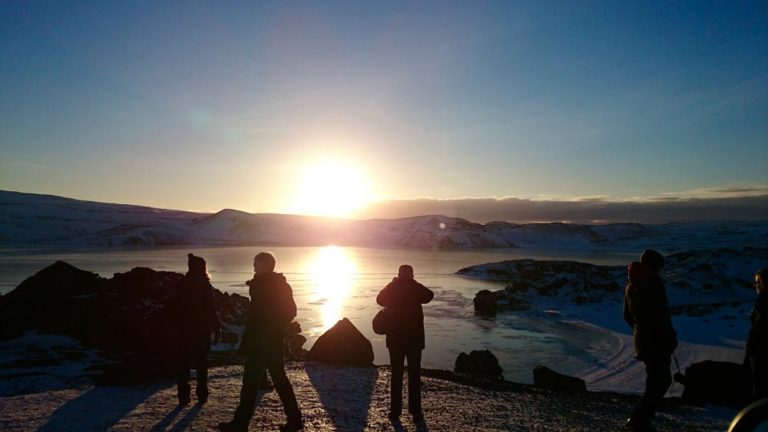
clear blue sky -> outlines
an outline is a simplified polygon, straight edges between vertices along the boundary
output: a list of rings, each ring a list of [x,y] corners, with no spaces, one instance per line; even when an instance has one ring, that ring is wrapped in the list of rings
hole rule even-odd
[[[354,167],[364,179],[371,197],[385,199],[485,197],[568,198],[595,196],[629,199],[708,188],[768,184],[768,2],[590,2],[586,1],[412,2],[90,2],[0,2],[0,189],[57,194],[79,198],[212,211],[227,207],[253,211],[291,211],[304,173],[327,160]]]

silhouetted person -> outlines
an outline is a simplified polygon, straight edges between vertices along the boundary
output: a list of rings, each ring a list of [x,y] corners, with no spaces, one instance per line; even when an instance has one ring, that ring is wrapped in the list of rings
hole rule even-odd
[[[254,257],[254,277],[248,282],[250,297],[250,302],[245,329],[241,340],[240,351],[246,358],[240,400],[232,421],[219,424],[221,431],[246,431],[254,411],[258,392],[265,370],[268,370],[287,417],[287,423],[279,428],[283,432],[303,430],[303,422],[293,389],[284,371],[283,342],[286,329],[296,315],[296,307],[292,294],[292,289],[282,274],[274,272],[276,262],[274,255],[262,251]]]
[[[750,317],[751,327],[749,331],[746,347],[746,355],[745,362],[748,366],[750,390],[754,399],[768,398],[768,294],[766,294],[766,283],[768,283],[768,269],[764,269],[755,274],[755,280],[754,284],[757,295]]]
[[[185,405],[191,402],[191,388],[189,382],[191,368],[195,368],[197,377],[196,394],[199,403],[203,404],[207,402],[209,392],[207,382],[207,355],[210,350],[210,338],[212,333],[217,343],[220,335],[220,325],[214,303],[213,291],[204,259],[189,253],[188,258],[188,270],[181,283],[181,288],[168,305],[167,311],[173,323],[177,333],[175,337],[178,343],[178,360],[177,385],[179,405]]]
[[[423,285],[414,280],[413,268],[409,265],[401,265],[397,275],[377,296],[377,304],[393,309],[397,321],[395,329],[386,335],[386,345],[389,350],[391,369],[391,400],[389,418],[393,424],[398,424],[402,409],[402,390],[404,367],[404,362],[407,357],[408,369],[408,392],[409,412],[419,430],[426,429],[421,403],[421,357],[422,351],[425,347],[425,336],[422,304],[429,303],[435,294]]]
[[[627,424],[630,429],[636,431],[651,431],[650,424],[655,414],[658,403],[663,397],[670,385],[672,380],[670,369],[671,356],[677,346],[677,337],[671,321],[665,287],[660,275],[664,265],[664,258],[659,252],[649,249],[643,252],[640,262],[633,262],[628,268],[629,281],[625,289],[624,306],[624,318],[629,325],[633,327],[635,357],[646,365],[646,377],[645,392],[636,406]]]

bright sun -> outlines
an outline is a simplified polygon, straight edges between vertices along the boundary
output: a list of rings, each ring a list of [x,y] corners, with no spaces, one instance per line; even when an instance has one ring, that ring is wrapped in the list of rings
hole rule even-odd
[[[295,213],[334,217],[346,217],[370,200],[368,183],[364,175],[352,165],[337,161],[330,161],[316,164],[305,169],[302,176],[299,180],[293,207]]]

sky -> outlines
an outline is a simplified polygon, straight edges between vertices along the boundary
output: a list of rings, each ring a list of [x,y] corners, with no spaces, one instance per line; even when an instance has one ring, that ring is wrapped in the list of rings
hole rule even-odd
[[[497,200],[634,203],[675,199],[719,200],[745,196],[763,203],[762,214],[768,218],[768,1],[660,2],[523,1],[473,2],[164,2],[12,2],[0,2],[0,189],[198,211],[234,208],[246,211],[346,215],[394,202]]]

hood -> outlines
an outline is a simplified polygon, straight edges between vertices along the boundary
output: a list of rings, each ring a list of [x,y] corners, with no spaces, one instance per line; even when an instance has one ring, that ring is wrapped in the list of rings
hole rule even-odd
[[[628,267],[628,278],[631,283],[635,284],[647,282],[652,280],[656,278],[657,276],[651,269],[641,263],[636,261],[631,263]]]

